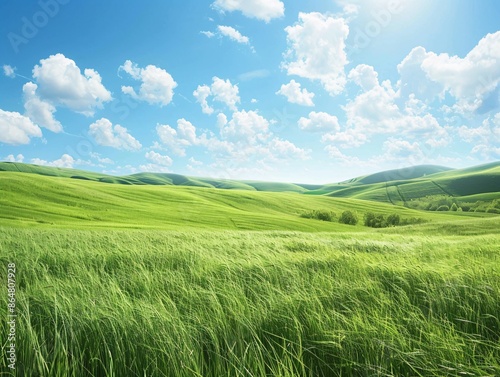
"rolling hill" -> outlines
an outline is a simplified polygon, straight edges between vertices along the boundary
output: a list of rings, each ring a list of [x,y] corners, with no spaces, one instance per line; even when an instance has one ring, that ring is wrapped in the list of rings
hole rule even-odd
[[[315,210],[335,212],[338,216],[347,209],[356,212],[360,218],[368,211],[387,215],[396,212],[403,218],[417,217],[430,221],[441,221],[464,218],[466,214],[438,213],[427,213],[384,203],[348,198],[338,198],[316,195],[305,195],[287,192],[266,192],[254,190],[224,190],[207,187],[195,187],[168,185],[140,185],[108,184],[87,180],[38,175],[16,172],[1,172],[0,177],[0,225],[53,227],[78,229],[83,228],[95,229],[108,228],[177,229],[195,228],[206,229],[324,231],[353,231],[365,229],[360,224],[356,227],[301,217],[304,213]]]
[[[426,209],[416,204],[429,198],[447,198],[477,203],[482,202],[493,203],[500,198],[500,162],[463,169],[452,169],[436,166],[421,166],[378,173],[335,184],[319,185],[228,180],[190,177],[171,173],[141,173],[125,176],[114,176],[81,170],[2,162],[0,166],[0,224],[12,223],[21,224],[55,224],[59,226],[122,227],[148,227],[173,228],[198,226],[202,227],[230,229],[279,229],[317,231],[333,230],[342,225],[300,218],[301,213],[316,210],[332,211],[338,213],[350,208],[361,215],[369,211],[386,214],[396,211],[407,217],[424,217],[432,215],[421,212],[416,212],[404,207]],[[451,213],[434,214],[432,219],[439,221]]]

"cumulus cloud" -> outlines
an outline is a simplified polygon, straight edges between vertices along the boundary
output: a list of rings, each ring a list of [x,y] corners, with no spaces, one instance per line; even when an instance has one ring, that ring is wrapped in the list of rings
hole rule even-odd
[[[165,166],[167,167],[172,165],[173,161],[168,155],[161,155],[161,154],[154,151],[150,151],[145,154],[146,158],[151,161],[155,164],[161,166]]]
[[[16,74],[15,73],[16,68],[9,65],[3,65],[3,67],[4,75],[10,78],[15,78]]]
[[[29,117],[32,121],[38,125],[48,129],[53,132],[58,133],[63,130],[62,124],[53,117],[56,110],[55,106],[48,102],[42,101],[36,93],[38,86],[30,81],[23,86],[24,100],[24,107],[26,111],[25,115]]]
[[[337,117],[324,112],[310,112],[308,118],[302,117],[299,119],[298,124],[301,130],[305,131],[316,132],[339,131],[340,127]]]
[[[291,80],[288,84],[283,84],[280,89],[280,90],[275,93],[285,96],[287,98],[288,102],[298,104],[304,106],[310,106],[310,107],[314,106],[313,99],[315,95],[314,93],[310,92],[306,89],[301,89],[301,84],[296,82],[295,80]]]
[[[500,82],[500,31],[487,35],[479,41],[477,45],[463,58],[456,56],[451,56],[445,53],[437,54],[433,52],[428,52],[422,47],[415,47],[398,67],[401,74],[408,70],[415,75],[403,79],[403,86],[421,86],[427,93],[432,92],[443,98],[446,92],[450,93],[457,101],[456,108],[462,112],[487,111],[492,109],[482,109],[491,95],[497,95],[494,107],[498,107],[498,90]],[[412,91],[417,94],[416,90]]]
[[[194,90],[193,95],[198,103],[200,103],[202,110],[202,112],[209,115],[213,113],[214,109],[208,105],[208,103],[207,99],[211,94],[211,89],[209,86],[205,85],[199,85],[195,91]]]
[[[269,150],[271,151],[274,157],[283,158],[287,158],[305,160],[310,158],[310,151],[300,148],[288,140],[283,140],[279,138],[273,138],[268,145]]]
[[[153,65],[149,65],[145,68],[140,68],[128,59],[119,69],[124,71],[130,75],[135,80],[141,81],[141,85],[138,94],[132,86],[122,86],[122,92],[129,95],[136,100],[144,101],[150,104],[157,104],[161,106],[168,105],[172,100],[174,94],[174,90],[178,85],[170,74],[165,70],[157,67]]]
[[[235,11],[240,11],[247,17],[254,18],[268,22],[273,19],[284,16],[285,7],[283,2],[279,0],[217,0],[211,5],[215,8],[223,12],[226,11],[230,12]]]
[[[24,156],[21,154],[17,154],[19,155],[15,156],[12,154],[9,155],[3,159],[4,161],[11,162],[17,162],[22,163],[24,160]]]
[[[32,137],[42,137],[41,129],[27,117],[17,112],[13,112],[5,111],[0,109],[0,142],[13,145],[29,144]]]
[[[345,51],[345,43],[349,30],[346,20],[318,13],[313,11],[312,13],[299,13],[299,21],[293,26],[289,26],[285,28],[289,48],[285,54],[285,60],[282,64],[282,68],[286,69],[288,75],[295,75],[312,80],[318,80],[332,96],[343,92],[346,82],[345,67],[348,63],[347,55]]]
[[[94,115],[96,108],[102,108],[103,103],[110,101],[112,98],[111,93],[102,85],[100,76],[98,72],[92,69],[85,69],[83,74],[74,61],[59,53],[48,58],[40,60],[40,65],[36,65],[33,70],[33,75],[38,85],[38,90],[40,98],[55,105],[64,106],[74,111],[89,116]]]
[[[185,156],[185,148],[198,143],[196,132],[196,127],[188,121],[182,118],[177,121],[177,128],[175,129],[169,125],[165,125],[157,124],[156,130],[162,144],[166,146],[171,152],[179,156]]]
[[[441,126],[433,115],[425,111],[425,105],[412,96],[400,107],[397,102],[398,94],[389,81],[378,83],[378,76],[371,66],[361,65],[351,71],[348,76],[364,90],[343,107],[347,118],[347,127],[342,133],[325,136],[325,140],[333,141],[338,140],[348,145],[349,139],[354,144],[349,146],[359,146],[361,142],[369,141],[370,136],[377,134],[404,134],[410,137],[418,138],[436,146],[445,146],[451,141],[446,128]]]
[[[58,159],[50,162],[42,159],[37,158],[31,159],[31,163],[33,164],[40,165],[49,166],[61,168],[73,168],[74,164],[78,162],[76,161],[75,161],[73,157],[67,154],[64,154]]]
[[[127,129],[117,124],[114,126],[107,118],[102,118],[91,124],[89,128],[89,133],[96,141],[99,145],[111,147],[116,149],[133,151],[134,150],[138,150],[142,147],[141,143],[128,133]]]
[[[269,122],[255,111],[247,111],[243,110],[234,113],[230,121],[220,129],[221,136],[230,140],[238,141],[242,139],[251,144],[255,144],[258,140],[262,141],[266,139],[269,127]]]
[[[238,86],[231,84],[229,79],[225,80],[213,76],[211,86],[205,85],[200,85],[193,93],[193,95],[201,106],[202,112],[210,115],[215,111],[208,103],[208,99],[211,98],[215,101],[223,103],[232,111],[237,111],[237,104],[240,103],[239,90]]]

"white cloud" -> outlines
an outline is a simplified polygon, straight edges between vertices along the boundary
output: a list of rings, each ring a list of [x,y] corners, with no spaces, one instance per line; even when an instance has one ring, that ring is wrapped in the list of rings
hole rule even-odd
[[[322,137],[322,142],[329,143],[327,142],[340,143],[341,147],[346,148],[359,147],[367,142],[367,136],[361,131],[351,128],[344,131],[324,134]]]
[[[222,35],[227,37],[232,40],[242,44],[249,44],[249,38],[245,36],[242,35],[239,31],[232,27],[228,26],[219,25],[218,28],[219,31]]]
[[[226,81],[217,77],[213,77],[213,81],[211,86],[211,90],[214,100],[221,102],[227,105],[229,109],[234,111],[237,109],[235,104],[240,103],[239,90],[237,85],[232,85],[228,78]]]
[[[301,130],[305,131],[314,132],[339,131],[340,127],[337,117],[324,112],[316,112],[312,111],[314,112],[310,112],[308,118],[302,117],[299,119],[298,124]]]
[[[73,168],[75,163],[78,163],[78,161],[75,161],[73,157],[67,154],[63,154],[60,158],[51,162],[37,158],[31,159],[31,163],[33,164],[40,165],[49,166],[61,168]]]
[[[400,108],[397,103],[399,93],[395,91],[388,80],[379,84],[376,72],[369,66],[363,65],[357,67],[350,72],[349,77],[364,90],[343,107],[347,117],[347,128],[344,132],[349,131],[350,135],[345,134],[324,136],[326,140],[346,142],[350,138],[358,147],[362,141],[368,141],[371,136],[377,134],[402,134],[425,141],[430,145],[439,146],[445,146],[451,141],[446,128],[442,127],[434,116],[427,112],[426,105],[412,96]]]
[[[200,33],[208,37],[209,38],[213,38],[215,35],[216,34],[210,31],[201,31]]]
[[[329,145],[325,147],[325,148],[330,158],[341,164],[346,165],[359,165],[360,161],[358,157],[352,156],[348,156],[342,153],[337,147],[330,145]]]
[[[283,84],[280,89],[276,93],[287,97],[288,102],[297,104],[305,106],[314,106],[313,97],[314,99],[315,94],[310,92],[306,89],[301,89],[301,84],[296,82],[295,80],[291,80],[288,84]]]
[[[193,95],[196,99],[198,103],[200,103],[202,110],[202,112],[209,115],[213,113],[214,109],[208,105],[207,99],[211,94],[211,90],[209,86],[205,85],[199,85],[195,91],[194,90]]]
[[[114,161],[109,158],[104,158],[100,156],[101,155],[95,152],[91,152],[90,155],[90,157],[96,160],[101,164],[105,164],[109,165],[110,164],[114,164]]]
[[[15,156],[12,154],[9,155],[3,159],[4,161],[11,162],[17,162],[22,163],[24,160],[24,156],[21,154],[17,154],[19,155]]]
[[[17,112],[13,112],[5,111],[0,109],[0,142],[13,145],[29,144],[32,137],[42,137],[41,129],[28,118],[29,117],[24,116]]]
[[[162,166],[171,166],[173,162],[173,160],[167,155],[161,155],[161,154],[154,151],[150,151],[145,154],[146,158],[151,161],[157,165]]]
[[[345,43],[349,30],[346,20],[315,12],[311,13],[299,13],[299,22],[293,26],[286,27],[288,47],[282,67],[287,70],[287,74],[320,81],[326,91],[333,95],[341,93],[346,83],[346,77],[344,68],[348,63],[345,47]]]
[[[55,105],[62,105],[72,110],[88,116],[92,116],[97,108],[102,108],[103,103],[110,101],[112,99],[111,94],[102,84],[100,75],[93,69],[85,69],[83,75],[74,61],[59,53],[48,58],[40,60],[40,65],[36,65],[33,70],[33,76],[37,81],[39,95],[43,101],[47,101]]]
[[[35,123],[50,130],[50,131],[58,133],[64,130],[61,123],[54,118],[54,113],[56,112],[56,108],[50,103],[41,100],[37,94],[37,85],[31,82],[30,82],[23,85],[24,101],[25,101],[24,106],[26,111],[26,115]]]
[[[349,72],[348,78],[353,81],[365,91],[368,91],[378,86],[379,85],[378,74],[373,67],[365,64],[360,64]]]
[[[116,149],[129,150],[129,151],[138,150],[142,147],[141,143],[128,133],[127,129],[117,124],[113,128],[113,124],[106,118],[103,118],[91,124],[89,128],[89,133],[96,141],[99,145],[111,147]]]
[[[162,144],[169,148],[171,152],[179,156],[186,156],[185,148],[199,143],[196,133],[196,127],[188,121],[184,119],[179,119],[177,122],[177,129],[172,128],[171,126],[158,124],[156,130]]]
[[[3,67],[4,75],[10,78],[15,78],[16,74],[15,73],[16,68],[9,65],[3,65]]]
[[[274,157],[281,158],[296,158],[302,160],[308,159],[310,155],[310,151],[300,148],[295,145],[291,142],[287,140],[283,140],[278,138],[273,138],[268,145],[269,149],[273,154]]]
[[[477,142],[481,142],[486,143],[490,141],[500,143],[500,113],[498,113],[491,119],[485,119],[482,124],[478,127],[472,127],[462,126],[458,128],[458,135],[465,141],[469,143]]]
[[[269,123],[266,119],[254,111],[247,111],[243,110],[234,113],[231,120],[220,129],[221,136],[226,139],[237,141],[245,140],[246,143],[255,144],[258,140],[262,141],[266,139],[268,135]]]
[[[421,149],[420,145],[417,141],[412,143],[406,140],[390,138],[384,142],[383,148],[385,151],[385,160],[402,161],[400,160],[413,161],[422,161],[424,158],[424,154]]]
[[[194,125],[190,122],[182,118],[177,121],[177,130],[179,137],[187,141],[191,145],[196,143],[196,129]]]
[[[213,101],[217,101],[225,104],[230,110],[234,111],[238,110],[236,104],[240,103],[239,90],[238,86],[231,84],[230,79],[224,80],[216,76],[212,78],[212,83],[210,87],[207,85],[200,85],[193,93],[193,95],[201,106],[202,112],[210,115],[215,111],[208,103],[208,99],[213,96]]]
[[[284,16],[284,12],[285,8],[283,2],[279,0],[217,0],[211,5],[216,9],[229,12],[236,11],[241,11],[246,17],[254,18],[268,22],[272,19]]]
[[[226,125],[228,122],[227,116],[223,113],[219,113],[217,116],[217,126],[220,128]]]
[[[138,94],[132,86],[122,86],[122,92],[129,95],[134,99],[144,101],[150,104],[158,104],[161,106],[168,105],[172,100],[174,93],[174,89],[178,86],[171,75],[166,71],[153,65],[149,65],[145,68],[140,68],[128,59],[119,69],[124,71],[130,75],[133,79],[142,81]]]
[[[169,171],[168,167],[162,165],[154,164],[144,164],[139,166],[139,171],[143,172],[160,173],[168,173]],[[127,166],[126,168],[130,169],[133,173],[137,171],[137,169]]]
[[[433,52],[428,52],[422,47],[415,47],[398,67],[401,73],[408,70],[417,75],[405,78],[403,85],[419,86],[428,91],[430,86],[443,99],[445,92],[449,92],[457,101],[456,108],[463,112],[471,112],[481,110],[488,98],[498,90],[500,82],[500,31],[492,34],[488,34],[463,58],[456,56],[451,56],[445,53],[437,54]],[[498,100],[494,103],[498,108]],[[484,111],[492,110],[487,107]]]

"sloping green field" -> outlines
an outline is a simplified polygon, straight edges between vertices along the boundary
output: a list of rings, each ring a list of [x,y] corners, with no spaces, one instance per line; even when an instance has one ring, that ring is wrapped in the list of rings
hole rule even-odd
[[[416,194],[439,189],[473,191],[454,182],[470,176],[443,172],[436,176],[356,185],[302,185],[211,180],[178,175],[144,174],[116,177],[63,169],[45,168],[28,172],[0,171],[0,264],[16,264],[16,372],[9,371],[6,357],[0,358],[0,375],[65,377],[166,376],[241,376],[330,377],[361,376],[500,376],[500,216],[481,212],[425,212],[404,207]],[[339,215],[349,209],[361,218],[368,212],[426,220],[425,224],[376,229],[364,227],[361,221],[355,226],[300,217],[307,211],[329,211]],[[498,167],[474,170],[476,177],[493,177],[494,186]],[[478,198],[496,200],[498,193],[485,191],[464,197],[471,201]],[[316,194],[339,187],[338,191],[370,200]],[[7,294],[0,295],[0,314],[6,318]],[[0,321],[0,333],[9,332],[6,321]],[[1,268],[0,279],[7,281],[6,268]]]
[[[313,210],[333,211],[339,215],[346,210],[357,212],[360,218],[367,212],[389,214],[397,211],[403,217],[420,217],[430,221],[449,221],[449,215],[424,213],[381,203],[323,196],[311,196],[294,193],[282,193],[215,189],[195,187],[143,185],[109,185],[97,182],[22,173],[2,172],[0,176],[0,224],[13,225],[82,228],[136,228],[181,229],[186,228],[268,230],[331,231],[360,228],[340,224],[301,218],[300,214]]]

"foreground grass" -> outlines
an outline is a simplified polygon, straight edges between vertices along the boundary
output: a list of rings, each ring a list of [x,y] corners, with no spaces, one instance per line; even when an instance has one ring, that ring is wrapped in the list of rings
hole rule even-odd
[[[462,376],[500,376],[500,277],[498,220],[473,220],[476,231],[465,236],[455,235],[450,224],[441,234],[425,225],[420,235],[417,227],[366,233],[325,233],[206,231],[190,232],[168,231],[130,231],[32,230],[0,228],[1,278],[5,282],[6,264],[13,261],[17,266],[18,348],[17,376]],[[0,303],[2,314],[6,307],[6,294],[2,294]],[[7,374],[6,359],[2,357],[0,368]],[[6,321],[1,321],[0,332],[6,334]]]

